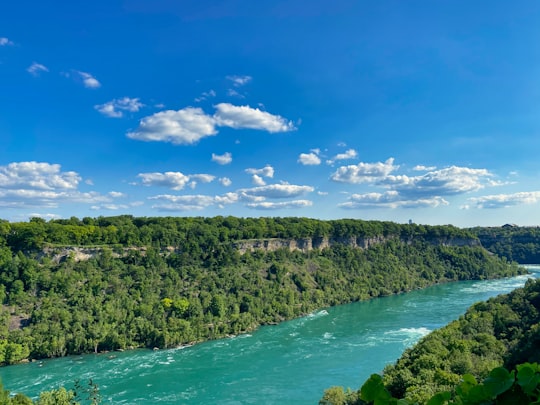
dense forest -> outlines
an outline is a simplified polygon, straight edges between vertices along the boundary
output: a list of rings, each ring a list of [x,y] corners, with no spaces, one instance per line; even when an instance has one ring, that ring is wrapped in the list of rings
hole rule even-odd
[[[525,286],[510,293],[474,305],[462,317],[446,326],[429,334],[417,343],[413,348],[407,349],[396,363],[385,368],[382,378],[372,376],[373,380],[367,385],[375,385],[375,379],[383,396],[406,399],[408,403],[426,403],[435,396],[442,401],[434,400],[431,404],[442,404],[453,398],[456,404],[477,403],[497,403],[520,404],[536,403],[540,395],[540,369],[537,364],[540,360],[540,280],[529,280]],[[350,405],[370,403],[362,400],[361,390],[346,393],[339,386],[327,390],[321,403],[331,405]],[[491,381],[496,380],[500,388],[507,383],[507,388],[499,392],[477,392],[479,401],[458,401],[466,384],[475,385],[478,380]],[[512,386],[521,373],[522,378],[527,374],[527,381],[534,386],[528,393],[524,392],[526,382]],[[505,401],[494,401],[495,396],[506,392]],[[525,371],[523,363],[533,363]],[[505,370],[515,370],[518,374],[512,374]],[[505,382],[497,380],[500,376]],[[506,367],[503,372],[500,366]],[[485,399],[482,395],[488,395]]]
[[[0,300],[3,304],[0,313],[0,364],[12,364],[23,360],[138,347],[163,348],[241,333],[265,324],[278,322],[305,314],[318,308],[403,292],[441,282],[515,275],[521,271],[517,266],[490,254],[480,246],[471,232],[450,226],[435,227],[385,222],[351,220],[321,221],[302,218],[139,218],[121,216],[47,221],[36,219],[19,223],[0,222]],[[328,238],[333,240],[326,248],[303,251],[283,248],[271,251],[256,249],[241,254],[234,243],[259,238],[310,238]],[[69,255],[56,262],[51,255],[67,246],[91,246],[97,249],[97,254],[83,261]],[[366,249],[357,248],[347,243],[351,238],[374,238],[379,242]]]
[[[510,261],[515,261],[519,263],[527,264],[540,263],[540,227],[520,227],[509,224],[501,227],[478,227],[469,229],[469,231],[478,237],[484,247],[493,253],[506,258]]]

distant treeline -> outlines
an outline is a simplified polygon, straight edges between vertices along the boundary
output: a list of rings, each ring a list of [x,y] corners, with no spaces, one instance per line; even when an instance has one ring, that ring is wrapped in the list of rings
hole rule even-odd
[[[263,324],[275,323],[308,313],[318,308],[393,294],[447,281],[500,277],[518,274],[521,270],[517,266],[490,254],[480,246],[449,246],[433,243],[434,239],[475,238],[469,232],[450,226],[434,227],[359,220],[320,221],[301,218],[138,218],[120,216],[108,218],[43,221],[38,219],[20,223],[0,222],[0,350],[0,363],[11,364],[22,360],[137,347],[168,347],[241,333]],[[366,250],[336,243],[329,247],[304,253],[282,249],[271,252],[257,250],[240,254],[231,242],[244,238],[302,238],[316,235],[331,237],[396,235]],[[100,245],[98,256],[78,262],[70,257],[58,264],[42,253],[43,246],[73,245]],[[117,250],[134,246],[145,246],[141,249]],[[172,251],[163,248],[174,246]]]
[[[484,247],[490,251],[500,256],[505,257],[510,261],[514,261],[525,264],[533,264],[540,263],[540,227],[521,227],[509,225],[501,227],[479,227],[468,230],[478,237]]]
[[[405,398],[410,403],[426,404],[433,397],[438,394],[439,401],[434,401],[429,404],[444,404],[452,398],[451,404],[523,404],[536,403],[540,395],[540,368],[536,365],[523,368],[520,363],[540,363],[540,280],[529,280],[525,287],[474,305],[459,319],[421,339],[413,348],[407,349],[396,363],[385,368],[381,382],[394,398]],[[321,404],[334,405],[351,405],[371,403],[362,401],[360,391],[345,393],[341,387],[333,387],[327,391]],[[497,392],[475,389],[471,392],[474,382],[467,387],[467,382],[480,381],[486,378],[488,383],[495,384]],[[504,365],[509,371],[518,367],[517,383],[513,385],[516,376],[500,370],[489,373],[492,369]],[[496,395],[504,393],[504,398],[495,399]],[[469,374],[473,377],[467,377],[464,384],[463,374]],[[468,401],[462,399],[470,393]],[[449,392],[443,396],[440,392]],[[533,388],[528,390],[526,384]]]
[[[413,237],[430,238],[476,238],[471,232],[452,226],[428,226],[413,224],[402,225],[393,222],[367,221],[348,219],[325,221],[315,219],[290,217],[280,218],[263,217],[259,218],[217,217],[134,217],[130,215],[122,215],[113,217],[84,218],[80,220],[74,217],[67,220],[61,219],[46,221],[40,218],[33,218],[28,222],[11,223],[0,220],[0,234],[12,250],[30,251],[40,249],[46,244],[86,246],[93,245],[148,246],[159,248],[170,246],[183,246],[193,244],[209,249],[217,245],[232,241],[251,239],[273,238],[292,239],[326,237],[338,239],[349,237],[395,236],[404,239]]]

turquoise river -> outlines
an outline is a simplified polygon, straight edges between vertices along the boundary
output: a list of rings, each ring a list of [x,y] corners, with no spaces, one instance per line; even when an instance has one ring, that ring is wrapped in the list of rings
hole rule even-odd
[[[72,387],[76,379],[86,380],[91,378],[98,384],[105,404],[317,404],[325,388],[336,384],[357,388],[371,373],[380,372],[385,365],[396,360],[406,348],[431,331],[457,318],[473,303],[510,291],[523,285],[528,277],[540,277],[540,265],[530,265],[532,275],[498,280],[460,282],[434,286],[423,290],[320,310],[308,316],[273,326],[262,327],[254,333],[199,344],[191,347],[156,351],[142,350],[62,358],[0,368],[0,375],[5,387],[12,392],[21,392],[34,397],[41,391],[61,386]]]

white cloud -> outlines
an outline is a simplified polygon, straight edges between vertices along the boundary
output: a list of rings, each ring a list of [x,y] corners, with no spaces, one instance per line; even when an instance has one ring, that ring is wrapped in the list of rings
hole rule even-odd
[[[137,175],[141,180],[143,185],[148,186],[161,186],[170,188],[174,190],[179,190],[183,189],[190,180],[190,177],[185,175],[180,172],[166,172],[164,173],[154,172],[152,173],[141,173]]]
[[[49,213],[44,214],[36,213],[33,213],[29,214],[29,217],[34,217],[46,219],[57,219],[61,218],[61,216],[57,214]]]
[[[440,196],[460,194],[479,190],[483,188],[487,185],[500,185],[500,183],[489,180],[493,176],[487,169],[475,169],[464,167],[451,166],[446,168],[429,172],[423,175],[410,177],[405,175],[395,176],[387,176],[384,180],[384,184],[401,193],[412,196]]]
[[[195,181],[204,183],[208,183],[212,182],[215,178],[215,176],[207,174],[195,174],[188,176]]]
[[[314,191],[314,188],[310,186],[306,186],[286,184],[271,184],[273,185],[268,185],[238,190],[241,196],[249,200],[259,197],[266,198],[276,198],[274,199],[296,197]]]
[[[33,62],[31,66],[27,68],[27,72],[36,77],[42,72],[49,72],[49,69],[45,66],[41,64],[34,62]]]
[[[298,162],[304,165],[318,165],[321,163],[321,159],[319,157],[316,153],[312,152],[313,153],[302,153],[299,155]]]
[[[82,180],[78,173],[71,171],[62,171],[60,165],[40,162],[15,162],[4,166],[0,166],[0,207],[22,209],[30,207],[36,207],[40,209],[57,208],[60,204],[81,203],[86,204],[107,203],[119,194],[113,191],[106,196],[94,191],[86,192],[79,191],[78,187]]]
[[[96,192],[82,192],[75,190],[61,190],[57,191],[29,189],[4,189],[0,188],[0,206],[8,208],[24,208],[29,207],[52,208],[57,208],[60,203],[92,203],[109,201],[109,197],[104,196]]]
[[[215,106],[216,110],[214,117],[216,125],[229,127],[237,129],[250,129],[265,130],[271,133],[284,132],[292,131],[296,129],[293,123],[278,115],[274,115],[256,108],[252,108],[248,106],[237,106],[227,103],[220,103]]]
[[[93,89],[101,87],[101,83],[93,76],[89,73],[80,71],[75,71],[75,72],[83,82],[84,87]]]
[[[361,162],[356,165],[343,166],[338,168],[331,176],[332,181],[355,184],[370,183],[380,181],[388,177],[391,172],[399,168],[399,166],[393,166],[394,159],[389,157],[385,162],[367,163]]]
[[[274,168],[270,165],[266,164],[264,168],[259,169],[251,168],[246,169],[245,172],[249,174],[262,176],[264,177],[273,178],[274,174]]]
[[[106,103],[99,105],[95,105],[94,108],[102,114],[109,117],[115,118],[119,118],[123,116],[123,111],[136,112],[145,105],[140,102],[139,98],[134,98],[124,97],[120,99],[115,99]]]
[[[140,201],[136,201],[128,204],[116,204],[108,203],[97,205],[92,206],[91,209],[94,210],[126,210],[135,207],[139,206],[144,205],[144,202]]]
[[[146,117],[140,120],[139,127],[134,131],[127,134],[128,138],[144,141],[155,141],[170,142],[174,144],[195,144],[201,139],[208,136],[216,135],[217,132],[213,118],[205,114],[201,108],[188,107],[177,111],[171,110],[162,111]]]
[[[141,183],[146,186],[155,186],[166,187],[175,190],[181,190],[187,185],[194,189],[198,182],[207,183],[212,182],[215,178],[215,176],[207,174],[196,174],[186,175],[180,172],[166,172],[164,173],[156,172],[150,173],[141,173],[136,176],[141,179]]]
[[[157,195],[159,196],[149,197],[150,200],[159,200],[166,201],[166,203],[153,205],[152,208],[162,211],[182,211],[201,210],[213,204],[214,204],[214,198],[206,195],[183,195],[179,196],[173,195]]]
[[[231,185],[232,183],[232,181],[227,177],[223,177],[219,179],[219,181],[223,186],[227,187]]]
[[[240,87],[245,85],[250,82],[251,82],[252,78],[251,76],[243,75],[244,76],[235,75],[231,75],[226,77],[226,78],[232,82],[235,87]]]
[[[205,100],[211,97],[216,97],[216,92],[213,90],[209,90],[208,92],[204,92],[198,97],[193,100],[196,102],[200,102]]]
[[[5,37],[0,37],[0,46],[11,46],[15,44],[12,41]]]
[[[248,106],[236,106],[226,103],[221,103],[215,106],[217,110],[213,116],[207,115],[201,108],[187,107],[178,111],[170,110],[162,111],[146,117],[140,120],[138,128],[134,131],[126,133],[128,137],[135,140],[170,142],[174,144],[194,144],[204,137],[216,135],[217,131],[216,127],[224,126],[236,129],[253,129],[264,130],[271,133],[291,131],[296,129],[292,123],[280,116],[271,114]]]
[[[297,208],[302,208],[312,206],[312,201],[306,200],[292,200],[294,201],[276,202],[269,202],[265,201],[261,202],[255,202],[247,203],[246,206],[250,208],[268,210],[286,209]]]
[[[257,186],[262,186],[266,185],[266,183],[263,178],[256,174],[253,174],[252,177],[252,183]]]
[[[112,191],[108,193],[109,196],[113,198],[119,198],[126,197],[126,195],[125,194],[121,192]]]
[[[238,197],[236,193],[227,193],[223,195],[214,197],[206,195],[159,195],[148,198],[151,200],[165,201],[166,202],[153,205],[152,208],[156,209],[159,211],[198,211],[211,206],[216,205],[220,208],[226,204],[231,204],[238,201]]]
[[[221,165],[226,165],[231,163],[232,161],[232,155],[230,152],[226,152],[222,155],[219,155],[212,153],[212,161],[217,163]]]
[[[428,198],[424,198],[413,200],[405,199],[396,191],[391,190],[384,193],[378,193],[354,194],[349,197],[349,201],[338,205],[339,207],[349,209],[391,208],[423,208],[436,207],[440,205],[448,205],[448,202],[442,198],[437,196]]]
[[[348,149],[345,153],[338,154],[331,159],[327,160],[327,164],[333,164],[335,161],[352,159],[356,158],[358,154],[357,154],[356,150],[352,149]]]
[[[0,188],[17,189],[27,189],[50,190],[60,189],[69,190],[77,188],[81,178],[77,173],[72,171],[62,172],[60,165],[31,161],[29,162],[17,162],[11,163],[6,166],[0,166]]]
[[[214,199],[217,204],[221,206],[225,204],[231,204],[236,203],[239,199],[239,197],[237,193],[225,193],[224,195],[220,196],[216,196]]]
[[[412,169],[415,171],[432,171],[436,169],[436,167],[434,166],[427,166],[421,165],[417,165]]]
[[[469,200],[478,208],[484,209],[504,208],[518,205],[529,204],[535,204],[540,202],[540,191],[533,191],[531,192],[521,192],[510,194],[489,195],[480,197],[470,198]]]

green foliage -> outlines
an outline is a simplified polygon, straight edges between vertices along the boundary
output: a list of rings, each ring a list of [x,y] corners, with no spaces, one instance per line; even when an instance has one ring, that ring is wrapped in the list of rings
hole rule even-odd
[[[248,331],[261,325],[279,322],[306,314],[318,308],[403,292],[440,282],[514,275],[520,273],[518,268],[486,253],[470,232],[449,226],[433,227],[385,222],[351,220],[321,221],[304,218],[244,218],[226,217],[204,218],[137,218],[125,216],[43,221],[35,220],[25,223],[0,222],[0,298],[11,308],[9,313],[0,314],[0,364],[12,364],[27,358],[39,358],[140,347],[171,347]],[[303,252],[286,247],[265,251],[241,246],[257,246],[260,241],[253,238],[266,238],[266,243],[276,242],[276,238],[296,238],[298,247],[306,237],[315,249]],[[82,260],[74,256],[57,260],[57,255],[68,245],[86,249],[93,257]],[[468,359],[464,357],[445,374],[439,372],[438,379],[452,382],[456,372],[468,369]],[[501,313],[500,324],[515,317],[513,313]],[[501,331],[508,334],[514,329],[501,327]]]
[[[20,392],[11,397],[9,391],[4,389],[0,380],[0,405],[80,405],[84,404],[93,405],[97,405],[102,402],[98,386],[90,379],[87,384],[83,384],[79,381],[75,381],[75,386],[73,390],[68,390],[63,387],[40,393],[38,400],[34,402],[28,397]]]
[[[540,227],[528,227],[505,226],[501,227],[477,227],[468,230],[477,236],[485,248],[494,253],[511,261],[527,264],[540,263]]]
[[[479,405],[502,404],[523,405],[540,403],[540,366],[536,363],[525,363],[517,366],[517,370],[509,371],[502,367],[494,368],[482,382],[478,383],[474,376],[470,374],[463,375],[460,382],[448,391],[438,392],[421,403],[428,405]],[[341,387],[332,387],[326,391],[318,405],[388,405],[392,404],[413,405],[419,402],[405,398],[399,399],[392,396],[383,383],[383,378],[377,374],[373,374],[362,386],[359,391],[359,398],[355,398],[350,392],[347,396]]]

